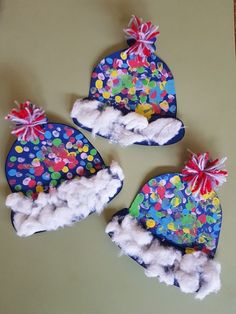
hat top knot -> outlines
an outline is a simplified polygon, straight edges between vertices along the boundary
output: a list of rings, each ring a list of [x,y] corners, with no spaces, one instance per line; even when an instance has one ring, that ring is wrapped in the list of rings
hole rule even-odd
[[[195,154],[191,152],[191,156],[189,160],[182,171],[184,181],[188,182],[190,188],[193,193],[200,196],[208,193],[220,186],[226,181],[226,177],[229,173],[223,168],[225,167],[224,163],[227,158],[211,160],[208,152]]]
[[[133,15],[129,23],[127,28],[124,31],[126,35],[128,40],[134,40],[134,43],[126,50],[127,54],[133,54],[144,59],[149,56],[155,51],[155,47],[154,44],[159,33],[158,28],[160,27],[154,25],[149,21],[144,23],[141,18],[137,17],[138,16]]]
[[[42,126],[47,123],[47,119],[44,110],[31,103],[30,101],[26,101],[26,102],[18,104],[16,101],[18,107],[11,110],[9,114],[4,118],[11,121],[12,121],[15,125],[11,133],[16,136],[18,140],[29,141],[33,141],[38,138],[40,134],[44,134],[44,130]]]

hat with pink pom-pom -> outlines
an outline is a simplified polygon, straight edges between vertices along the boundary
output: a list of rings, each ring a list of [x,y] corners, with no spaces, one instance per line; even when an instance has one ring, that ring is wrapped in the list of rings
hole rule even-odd
[[[92,132],[93,135],[99,135],[108,139],[112,142],[118,143],[124,146],[134,144],[160,146],[172,144],[181,140],[184,135],[184,127],[182,122],[176,118],[177,110],[177,105],[174,78],[172,73],[166,63],[155,54],[155,45],[156,39],[159,34],[158,27],[149,22],[144,22],[136,16],[132,16],[128,28],[124,30],[129,47],[123,50],[115,52],[101,60],[94,68],[91,79],[88,98],[77,100],[74,105],[71,114],[74,123],[80,127]]]
[[[6,204],[11,210],[12,223],[19,236],[29,236],[37,232],[55,230],[60,227],[68,226],[86,217],[93,212],[100,213],[104,208],[119,192],[122,187],[123,179],[123,171],[116,162],[112,162],[110,166],[106,166],[100,155],[96,149],[81,132],[65,124],[48,122],[44,110],[27,101],[18,105],[18,108],[12,110],[6,118],[16,124],[11,133],[17,136],[8,154],[5,165],[6,177],[12,192],[6,199]]]

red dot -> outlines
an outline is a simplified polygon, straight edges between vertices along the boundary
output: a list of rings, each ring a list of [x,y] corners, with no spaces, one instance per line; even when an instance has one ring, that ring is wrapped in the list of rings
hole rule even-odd
[[[156,203],[154,207],[155,209],[155,210],[159,211],[161,208],[161,204],[160,203]]]
[[[146,183],[142,189],[142,192],[146,194],[149,194],[151,190],[150,189],[150,188]]]
[[[29,187],[32,188],[36,186],[36,181],[34,180],[30,180],[28,184]]]

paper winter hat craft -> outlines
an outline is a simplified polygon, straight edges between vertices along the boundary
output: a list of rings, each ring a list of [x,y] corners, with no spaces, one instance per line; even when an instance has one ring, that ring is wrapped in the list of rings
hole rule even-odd
[[[116,162],[112,162],[110,166],[105,165],[99,153],[81,132],[65,124],[53,123],[48,123],[43,110],[27,101],[11,111],[7,118],[15,123],[15,127],[12,132],[18,138],[12,146],[8,154],[5,167],[7,180],[12,192],[6,199],[6,204],[11,210],[12,223],[19,236],[29,236],[37,232],[55,230],[60,227],[68,226],[86,217],[93,212],[100,213],[106,205],[110,201],[118,194],[122,186],[124,176],[121,168]]]
[[[183,123],[176,116],[177,110],[176,95],[173,75],[168,67],[155,53],[155,43],[158,33],[158,27],[153,25],[149,22],[143,23],[141,19],[133,16],[129,24],[128,28],[124,30],[127,36],[129,48],[114,53],[104,58],[100,62],[94,69],[92,74],[88,98],[84,99],[78,99],[74,104],[71,114],[73,120],[78,126],[108,139],[112,142],[118,143],[125,146],[133,144],[152,145],[156,146],[173,144],[181,140],[185,133]]]
[[[178,286],[184,293],[195,293],[196,298],[202,299],[211,292],[217,292],[220,288],[220,264],[213,260],[217,247],[220,233],[222,218],[222,212],[219,199],[214,189],[226,181],[227,172],[223,170],[225,158],[221,160],[210,160],[208,153],[193,155],[181,173],[169,173],[157,176],[148,181],[141,189],[135,198],[129,209],[124,209],[116,213],[106,227],[106,231],[110,236],[113,242],[117,244],[124,254],[128,255],[144,267],[146,276],[157,278],[168,285]]]

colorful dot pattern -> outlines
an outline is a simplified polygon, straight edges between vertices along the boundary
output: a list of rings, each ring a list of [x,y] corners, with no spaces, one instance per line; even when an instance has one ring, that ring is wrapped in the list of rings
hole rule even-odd
[[[6,176],[12,191],[17,192],[21,191],[26,195],[35,198],[39,192],[46,191],[51,187],[56,187],[64,181],[72,178],[76,176],[83,176],[88,177],[105,167],[103,160],[97,151],[82,133],[71,127],[61,124],[47,124],[45,127],[45,133],[36,140],[30,142],[20,141],[16,141],[11,148],[6,161]]]
[[[173,244],[182,248],[189,253],[196,250],[200,250],[211,256],[214,256],[217,246],[221,227],[222,213],[219,199],[215,192],[204,195],[202,199],[196,199],[188,188],[186,182],[182,181],[182,176],[177,173],[173,174],[167,174],[156,177],[146,183],[136,197],[129,210],[130,214],[138,219],[141,224],[154,235],[163,240]]]
[[[130,111],[134,111],[145,116],[149,119],[153,119],[159,116],[176,117],[176,95],[173,75],[167,66],[160,58],[153,54],[144,61],[142,61],[133,55],[127,55],[125,51],[119,51],[103,59],[94,69],[92,75],[90,87],[89,97],[94,98],[104,103],[109,103],[124,112],[125,114]]]

